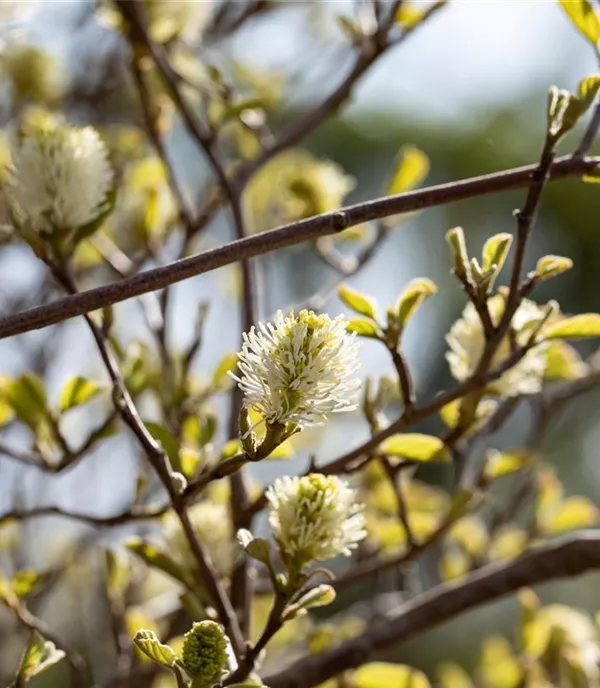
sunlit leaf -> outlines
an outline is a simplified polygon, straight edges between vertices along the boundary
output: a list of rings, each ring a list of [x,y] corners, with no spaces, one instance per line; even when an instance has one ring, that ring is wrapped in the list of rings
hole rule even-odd
[[[17,418],[34,430],[48,417],[49,411],[46,391],[43,381],[36,375],[32,373],[27,373],[13,380],[6,381],[0,389],[0,394],[4,401],[10,405]]]
[[[600,19],[596,11],[589,0],[559,0],[560,4],[569,17],[576,28],[596,47],[600,39]]]
[[[176,660],[177,656],[171,647],[160,642],[158,638],[154,632],[146,629],[140,629],[134,637],[133,641],[138,648],[154,661],[166,667],[171,668]]]
[[[383,686],[397,688],[430,688],[430,684],[425,675],[421,672],[405,665],[395,664],[383,662],[374,662],[363,665],[354,672],[353,679],[354,688],[383,688]]]
[[[481,556],[485,551],[488,545],[489,539],[489,534],[482,521],[478,518],[474,516],[466,516],[457,521],[451,529],[449,535],[450,539],[457,544],[471,557]]]
[[[424,181],[430,169],[430,162],[428,156],[421,150],[413,146],[405,146],[400,151],[397,158],[395,171],[386,189],[386,195],[394,195],[402,193],[412,189]]]
[[[514,657],[509,643],[507,639],[499,635],[488,636],[484,642],[482,657],[482,663],[480,669],[482,680],[484,685],[494,686],[494,688],[516,688],[521,684],[522,672],[522,668],[519,661]]]
[[[14,595],[19,599],[23,599],[35,592],[41,583],[48,578],[48,573],[36,571],[28,569],[23,569],[15,573],[10,583],[11,589]]]
[[[551,342],[548,348],[546,356],[546,367],[544,375],[546,380],[574,380],[583,377],[586,373],[587,367],[577,350],[570,345],[563,341],[557,340]]]
[[[490,450],[487,456],[484,477],[490,481],[515,473],[530,465],[535,455],[534,452],[527,450],[507,452],[499,452],[495,450]]]
[[[65,653],[61,650],[57,649],[53,643],[44,639],[38,632],[34,631],[31,636],[27,649],[23,658],[19,672],[19,676],[26,681],[40,674],[47,669],[53,666],[65,657]]]
[[[574,339],[592,337],[600,337],[600,314],[592,313],[587,313],[566,318],[548,327],[545,331],[546,338],[551,339],[563,339],[561,338]]]
[[[431,280],[424,278],[420,278],[410,282],[398,298],[395,308],[400,324],[404,327],[408,321],[420,306],[425,299],[437,292],[437,287]]]
[[[482,268],[484,272],[488,271],[495,265],[498,272],[502,269],[513,241],[513,235],[506,233],[499,233],[489,238],[484,245],[482,255]]]
[[[242,446],[240,441],[236,439],[233,439],[226,442],[223,446],[221,453],[221,458],[224,459],[232,458],[234,456],[238,454],[242,451]]]
[[[454,549],[444,553],[441,557],[439,563],[439,574],[443,581],[454,581],[464,577],[469,573],[470,567],[470,559],[464,552],[458,549]]]
[[[379,452],[387,455],[400,457],[412,461],[418,461],[447,460],[449,456],[448,452],[444,445],[443,441],[437,437],[418,433],[396,434],[383,441],[379,446]]]
[[[0,396],[0,428],[7,424],[14,418],[15,414],[11,405],[7,402]]]
[[[374,338],[380,338],[381,333],[376,323],[371,320],[364,318],[352,318],[347,321],[346,330],[351,333],[353,332],[360,336]]]
[[[137,605],[127,607],[124,616],[124,620],[128,635],[132,638],[141,630],[148,631],[152,631],[158,634],[158,629],[154,621],[142,606]],[[142,661],[149,664],[152,660],[142,650],[135,646],[136,653]]]
[[[438,668],[438,675],[440,686],[440,688],[473,688],[474,685],[467,673],[460,667],[454,663],[444,662]]]
[[[376,302],[366,295],[353,289],[346,285],[341,285],[338,289],[338,296],[344,304],[354,311],[368,318],[375,319],[376,317]]]
[[[527,534],[524,530],[510,526],[507,526],[498,530],[490,547],[489,557],[492,561],[512,559],[523,552],[527,545]]]
[[[569,258],[561,256],[551,255],[546,255],[539,259],[536,266],[536,275],[538,279],[545,280],[553,278],[573,268],[573,261]]]
[[[84,404],[95,396],[101,391],[101,387],[97,383],[80,376],[76,376],[69,379],[62,390],[60,398],[60,411],[64,412],[74,407]]]
[[[212,383],[215,388],[225,388],[231,381],[231,379],[227,373],[234,371],[237,365],[238,359],[237,355],[234,353],[227,353],[222,357],[213,374]]]
[[[578,97],[580,98],[582,105],[582,109],[587,110],[591,105],[600,91],[600,75],[592,75],[581,80],[578,86]]]
[[[566,498],[554,516],[545,523],[544,529],[547,534],[556,534],[579,529],[591,526],[597,523],[598,519],[598,509],[591,501],[584,497],[573,496],[575,497]]]

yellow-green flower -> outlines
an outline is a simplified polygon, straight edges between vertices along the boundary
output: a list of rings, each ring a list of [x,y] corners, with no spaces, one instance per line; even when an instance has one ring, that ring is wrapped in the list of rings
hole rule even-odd
[[[226,637],[221,628],[216,622],[207,620],[194,623],[192,629],[185,634],[181,657],[181,663],[186,672],[193,681],[193,685],[207,687],[219,682],[222,676],[227,670],[228,655],[227,651],[228,645]]]

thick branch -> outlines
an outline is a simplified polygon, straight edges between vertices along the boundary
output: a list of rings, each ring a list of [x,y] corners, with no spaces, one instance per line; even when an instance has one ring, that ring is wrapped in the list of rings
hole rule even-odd
[[[0,339],[48,326],[171,285],[189,278],[248,258],[338,232],[348,227],[372,220],[529,185],[533,174],[539,165],[535,164],[500,172],[368,201],[232,242],[224,245],[108,285],[102,286],[0,319]],[[550,178],[555,180],[589,173],[600,164],[600,157],[576,158],[569,156],[556,161],[550,169]]]
[[[279,672],[263,678],[271,688],[311,688],[344,671],[356,667],[372,658],[378,652],[409,639],[466,611],[528,586],[555,579],[578,576],[590,570],[600,569],[600,531],[596,530],[565,537],[547,545],[532,550],[510,562],[489,565],[472,574],[460,583],[440,585],[404,604],[384,622],[329,652],[300,660]]]

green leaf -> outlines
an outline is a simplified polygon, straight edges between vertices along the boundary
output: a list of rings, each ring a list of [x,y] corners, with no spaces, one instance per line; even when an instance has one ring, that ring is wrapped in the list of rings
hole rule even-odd
[[[20,599],[24,599],[35,591],[38,587],[48,576],[48,572],[38,572],[33,570],[23,569],[15,573],[10,583],[13,594]]]
[[[513,236],[508,233],[500,233],[491,237],[485,242],[482,253],[482,268],[484,273],[496,266],[497,273],[501,270],[505,262],[507,256],[512,244]]]
[[[584,497],[574,496],[564,500],[556,514],[545,522],[543,527],[545,534],[558,534],[591,526],[596,524],[598,520],[598,509],[590,500]]]
[[[269,541],[263,538],[254,538],[251,532],[245,529],[240,529],[237,533],[237,540],[248,556],[270,566],[271,562],[271,555]]]
[[[46,390],[43,382],[38,376],[31,373],[26,373],[18,378],[6,381],[0,390],[0,394],[5,402],[10,405],[16,416],[20,420],[33,430],[37,429],[41,423],[47,419],[49,412]]]
[[[438,668],[438,677],[440,685],[440,688],[474,688],[474,685],[466,672],[456,664],[448,662],[443,662]]]
[[[448,452],[444,445],[443,441],[437,437],[418,433],[396,434],[383,441],[379,446],[378,451],[383,454],[400,457],[410,461],[424,462],[437,460],[438,461],[443,461],[449,458]]]
[[[161,552],[153,545],[139,538],[132,538],[125,543],[126,547],[144,561],[147,565],[157,569],[165,573],[179,581],[186,584],[185,572],[171,559],[165,554]]]
[[[141,629],[136,634],[133,639],[134,644],[151,659],[159,664],[171,669],[177,658],[175,651],[169,646],[160,642],[158,638],[154,632],[146,629]]]
[[[591,75],[581,80],[578,86],[578,96],[581,102],[584,111],[590,107],[594,101],[600,90],[600,75]]]
[[[539,259],[536,266],[536,275],[538,279],[543,280],[550,279],[559,275],[573,268],[573,261],[567,257],[552,255],[546,255]]]
[[[353,678],[353,688],[430,688],[430,683],[423,673],[405,665],[395,664],[383,662],[375,662],[364,665],[355,671]]]
[[[565,342],[560,340],[550,341],[546,356],[546,366],[544,374],[544,379],[552,381],[559,380],[574,380],[583,377],[587,371],[587,367],[577,350],[573,347]]]
[[[308,591],[296,602],[288,606],[283,613],[283,618],[287,621],[305,614],[310,609],[330,605],[335,601],[336,595],[335,589],[330,585],[326,584],[322,584]]]
[[[404,327],[408,321],[424,301],[426,299],[437,292],[437,287],[432,281],[426,278],[419,278],[410,282],[398,298],[395,308],[400,324]]]
[[[430,169],[430,162],[428,156],[421,150],[413,146],[404,146],[400,151],[396,160],[396,164],[395,171],[386,189],[386,195],[394,195],[402,193],[412,189],[424,181]]]
[[[346,331],[350,333],[355,333],[359,336],[380,339],[381,333],[376,323],[365,318],[354,318],[348,320],[346,326]]]
[[[213,374],[212,383],[214,387],[219,389],[226,388],[231,379],[227,373],[234,371],[237,365],[238,359],[237,354],[233,353],[226,353],[217,366]]]
[[[242,445],[239,439],[233,439],[226,442],[223,446],[221,453],[221,457],[223,460],[226,459],[231,458],[242,452]]]
[[[60,411],[64,412],[74,407],[84,404],[95,396],[101,391],[101,387],[96,383],[80,376],[75,376],[68,380],[61,393],[60,400]]]
[[[366,295],[359,292],[345,285],[341,285],[338,289],[338,296],[344,304],[354,311],[368,318],[375,320],[376,318],[376,306],[375,301],[371,299]]]
[[[65,654],[62,650],[57,649],[53,643],[44,639],[37,631],[33,631],[27,649],[23,658],[19,672],[19,676],[26,681],[48,669],[64,658]]]
[[[149,421],[144,421],[144,423],[153,438],[159,442],[168,456],[170,464],[174,470],[180,471],[181,469],[179,457],[179,442],[171,433],[167,428],[157,423]]]
[[[596,47],[600,39],[600,19],[591,3],[587,0],[559,0],[562,7],[576,28]]]
[[[530,465],[535,455],[532,451],[526,450],[502,453],[495,450],[490,450],[487,456],[485,470],[484,474],[487,481],[491,481],[517,472]]]
[[[566,318],[548,327],[545,331],[545,337],[548,339],[574,339],[592,337],[600,337],[600,314],[590,313],[586,313]]]

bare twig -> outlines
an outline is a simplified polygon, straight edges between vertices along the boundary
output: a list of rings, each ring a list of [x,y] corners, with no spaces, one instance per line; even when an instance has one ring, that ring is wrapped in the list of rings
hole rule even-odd
[[[57,516],[82,522],[95,527],[105,527],[121,525],[131,522],[159,518],[167,512],[170,505],[152,509],[144,507],[134,506],[113,516],[103,517],[68,511],[56,506],[38,507],[26,510],[15,509],[4,513],[0,515],[0,524],[7,521],[22,521],[40,517]]]

